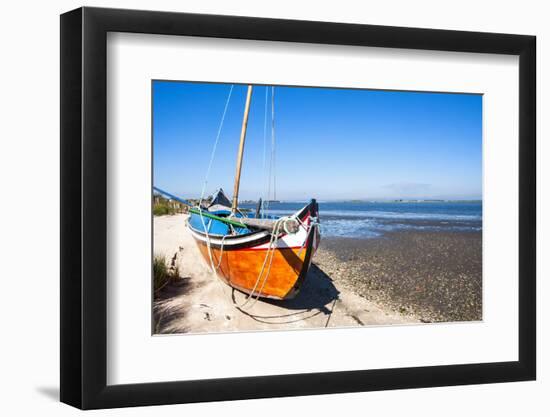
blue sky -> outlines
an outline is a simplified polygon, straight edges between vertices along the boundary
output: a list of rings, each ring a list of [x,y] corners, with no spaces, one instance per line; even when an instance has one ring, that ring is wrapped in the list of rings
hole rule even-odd
[[[398,199],[408,198],[480,199],[482,183],[482,95],[476,95],[293,87],[275,86],[276,184],[278,200]],[[219,84],[153,81],[153,96],[154,185],[188,198],[200,196],[217,131],[231,85]],[[266,170],[264,166],[264,123],[266,86],[254,86],[242,172],[240,199],[255,199],[266,194]],[[236,159],[247,86],[235,84],[206,190],[208,195],[221,186],[231,197],[235,172]],[[271,117],[268,113],[267,149],[270,150],[270,129]]]

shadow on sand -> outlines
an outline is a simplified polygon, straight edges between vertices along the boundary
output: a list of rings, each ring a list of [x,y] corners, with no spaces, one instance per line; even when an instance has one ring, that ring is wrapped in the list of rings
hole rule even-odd
[[[311,264],[306,278],[299,292],[295,298],[287,300],[281,300],[259,299],[258,302],[269,304],[292,311],[287,313],[275,315],[258,315],[253,313],[253,307],[250,311],[237,307],[240,312],[261,323],[274,324],[288,324],[310,319],[314,317],[322,314],[326,315],[327,319],[324,326],[327,327],[329,323],[331,315],[338,300],[340,293],[334,285],[332,279],[323,271],[314,264]],[[235,294],[239,291],[233,290],[232,294],[233,302],[238,305]]]
[[[277,325],[289,324],[311,319],[317,316],[324,315],[326,319],[317,318],[315,327],[328,326],[333,311],[339,298],[339,293],[330,277],[314,264],[312,264],[299,292],[295,298],[288,300],[250,299],[246,306],[240,307],[246,299],[247,295],[236,290],[232,290],[232,301],[236,309],[256,322]],[[191,290],[197,289],[197,285],[192,283],[191,278],[186,277],[179,281],[168,285],[156,295],[153,305],[153,333],[185,333],[191,330],[184,326],[185,321],[180,319],[186,316],[188,307],[181,302],[179,297],[183,296]],[[257,307],[263,304],[268,304],[279,308],[271,309],[282,312],[269,315],[255,313],[255,311],[262,310],[254,307],[255,303]]]
[[[152,328],[154,334],[165,333],[185,333],[188,329],[182,328],[168,330],[168,328],[178,321],[182,316],[183,318],[187,310],[180,303],[174,302],[178,297],[187,293],[198,285],[193,284],[190,277],[184,277],[179,280],[172,282],[167,285],[155,295],[153,302]]]

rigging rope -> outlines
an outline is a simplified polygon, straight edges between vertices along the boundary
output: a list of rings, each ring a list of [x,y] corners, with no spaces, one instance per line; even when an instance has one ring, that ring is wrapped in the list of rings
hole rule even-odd
[[[199,203],[199,207],[202,207],[202,202],[204,198],[204,194],[208,183],[208,180],[213,162],[221,133],[227,111],[231,96],[233,91],[234,85],[231,86],[225,105],[221,120],[218,129],[216,137],[212,151],[203,186]]]
[[[252,289],[242,304],[237,304],[234,299],[235,308],[243,308],[253,300],[248,308],[251,308],[258,300],[264,289],[270,274],[274,256],[282,230],[288,234],[287,222],[298,220],[307,232],[305,239],[298,256],[300,255],[313,230],[318,224],[316,221],[311,221],[308,229],[295,215],[278,218],[275,222],[264,260],[258,276]],[[269,89],[266,85],[264,117],[264,143],[263,164],[264,182],[267,186],[267,199],[262,202],[262,216],[265,216],[265,211],[269,209],[269,203],[271,191],[271,185],[273,185],[273,201],[276,197],[275,150],[275,116],[274,85],[271,89],[271,151],[269,165],[269,176],[265,182],[267,139],[267,117],[268,107]],[[214,159],[234,85],[232,85],[229,92],[217,133],[204,182],[198,209],[202,224],[205,231],[206,240],[211,270],[219,280],[218,271],[222,263],[224,251],[224,243],[227,234],[222,237],[219,258],[215,266],[214,256],[212,251],[209,230],[213,220],[211,220],[207,228],[202,211],[202,204],[210,173]],[[262,281],[261,286],[257,292],[260,281]]]
[[[269,171],[267,185],[267,198],[264,205],[264,210],[269,210],[269,206],[271,198],[271,185],[273,184],[274,195],[276,195],[275,184],[276,186],[275,175],[275,109],[274,90],[274,86],[272,86],[271,91],[271,149],[269,165]],[[275,198],[272,199],[275,200]]]
[[[272,153],[273,175],[273,200],[276,200],[276,157],[275,136],[275,108],[274,93],[274,89],[275,87],[273,85],[272,90]]]
[[[263,176],[262,187],[262,202],[260,206],[260,217],[264,218],[265,212],[264,208],[266,197],[265,199],[264,188],[267,182],[266,180],[265,169],[266,154],[267,146],[267,100],[269,96],[269,88],[267,85],[265,88],[265,94],[264,117],[264,149],[262,163],[262,172]]]

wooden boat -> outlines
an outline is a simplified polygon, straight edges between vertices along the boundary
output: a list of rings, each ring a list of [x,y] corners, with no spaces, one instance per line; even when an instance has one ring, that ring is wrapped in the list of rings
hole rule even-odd
[[[319,230],[317,226],[318,206],[315,200],[312,201],[289,218],[298,220],[298,231],[294,233],[286,233],[282,223],[277,239],[273,239],[275,231],[264,230],[252,227],[238,229],[231,233],[231,225],[217,220],[205,218],[198,214],[191,214],[188,222],[188,226],[205,261],[215,269],[219,278],[232,287],[251,295],[275,299],[287,299],[295,296],[306,278],[311,261],[320,241]],[[230,210],[219,210],[212,213],[218,216],[229,216]]]
[[[238,154],[232,203],[220,188],[208,206],[196,206],[191,209],[187,225],[204,259],[222,281],[234,288],[256,298],[260,297],[283,300],[295,297],[306,278],[313,256],[319,244],[320,238],[318,215],[318,205],[313,198],[308,204],[290,216],[277,217],[260,214],[260,205],[255,213],[244,212],[238,208],[239,186],[249,110],[252,93],[252,86],[248,86]],[[176,197],[154,188],[172,198]],[[187,204],[185,200],[177,199]]]

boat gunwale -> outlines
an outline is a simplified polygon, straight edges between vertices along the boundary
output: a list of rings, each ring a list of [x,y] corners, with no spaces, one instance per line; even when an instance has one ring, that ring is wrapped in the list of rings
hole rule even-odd
[[[188,221],[187,226],[195,239],[204,240],[210,240],[210,245],[215,248],[218,248],[222,246],[222,239],[223,241],[223,246],[229,249],[228,246],[232,249],[237,249],[256,246],[270,241],[271,237],[271,232],[264,230],[256,230],[246,234],[236,235],[207,234],[192,227]],[[312,210],[312,205],[318,203],[313,199],[295,214],[302,221]],[[239,241],[238,243],[234,240],[240,240],[245,238],[244,242]],[[285,235],[284,233],[281,237]]]

